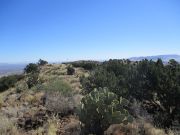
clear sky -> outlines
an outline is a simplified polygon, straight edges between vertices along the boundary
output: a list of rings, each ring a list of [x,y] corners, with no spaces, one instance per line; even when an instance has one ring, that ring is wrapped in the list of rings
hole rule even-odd
[[[50,61],[60,61],[84,59],[91,59],[102,60],[112,58],[125,58],[133,56],[158,55],[161,54],[180,54],[180,0],[0,0],[0,62],[26,62],[35,61],[41,58]]]

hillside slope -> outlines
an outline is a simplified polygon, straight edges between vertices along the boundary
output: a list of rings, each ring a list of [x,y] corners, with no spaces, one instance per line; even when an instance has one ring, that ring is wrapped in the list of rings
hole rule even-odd
[[[28,78],[27,76],[22,80],[17,83],[14,87],[0,94],[0,117],[1,121],[0,128],[0,134],[26,135],[47,134],[68,134],[67,132],[73,128],[74,134],[78,134],[79,130],[79,122],[73,112],[75,107],[79,104],[82,96],[80,95],[81,89],[81,85],[79,79],[81,75],[88,74],[88,72],[80,68],[75,68],[75,75],[67,75],[67,65],[63,64],[55,64],[53,65],[48,65],[42,66],[37,80],[40,80],[41,84],[33,87],[29,89],[26,83]],[[55,80],[62,80],[66,84],[68,88],[72,89],[71,96],[64,96],[56,92],[52,92],[51,93],[51,87],[53,91],[53,87],[49,86],[48,85]],[[62,117],[57,116],[58,112],[63,110],[66,114],[61,115]],[[44,86],[48,86],[49,89],[50,90],[42,90],[48,88]]]
[[[68,68],[73,66],[70,64],[47,64],[49,65],[40,66],[40,71],[37,73],[25,74],[23,79],[17,82],[14,87],[10,88],[4,92],[0,93],[0,134],[4,135],[70,135],[80,135],[82,127],[83,126],[78,117],[78,108],[80,105],[81,100],[83,96],[81,93],[83,88],[80,82],[82,76],[88,77],[91,72],[79,67],[72,67],[76,70],[72,75],[68,75]],[[167,133],[162,129],[155,128],[152,123],[143,118],[136,118],[133,123],[130,123],[127,125],[118,124],[112,125],[105,131],[105,135],[139,135],[140,131],[144,131],[144,135],[177,135],[173,133]],[[138,109],[138,104],[135,104],[134,108]],[[33,83],[31,87],[28,86],[28,83]],[[91,121],[88,122],[91,123]]]

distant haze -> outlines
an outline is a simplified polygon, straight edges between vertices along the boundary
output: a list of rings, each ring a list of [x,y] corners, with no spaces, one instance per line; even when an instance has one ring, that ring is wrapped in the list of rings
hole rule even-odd
[[[4,63],[0,63],[0,77],[3,76],[14,74],[18,74],[22,73],[24,68],[25,68],[26,64],[12,64]],[[128,58],[132,61],[139,61],[145,59],[156,61],[159,58],[163,59],[162,60],[162,61],[167,62],[171,59],[175,59],[176,61],[180,62],[180,55],[157,55],[155,56],[148,56],[138,57],[134,57]]]
[[[160,58],[161,59],[163,60],[161,61],[167,62],[171,59],[175,59],[176,61],[180,62],[180,55],[155,55],[157,56],[152,56],[138,57],[134,57],[128,58],[132,61],[139,61],[145,59],[156,61]]]
[[[22,73],[24,68],[26,64],[12,64],[0,63],[0,77],[3,76],[14,74],[18,74]]]
[[[176,60],[176,61],[180,62],[180,55],[174,54],[169,54],[167,55],[160,55],[146,56],[131,57],[114,58],[104,59],[87,59],[89,60],[93,60],[102,62],[110,59],[128,59],[132,61],[140,61],[144,59],[156,61],[160,58],[161,59],[163,60],[161,61],[167,62],[172,59]],[[61,62],[54,62],[57,63],[63,63]],[[74,60],[75,61],[80,61],[78,60]],[[67,62],[68,61],[63,61],[63,62]],[[73,60],[69,60],[69,61],[73,61]],[[82,58],[81,60],[83,60]],[[84,60],[86,60],[85,58]]]

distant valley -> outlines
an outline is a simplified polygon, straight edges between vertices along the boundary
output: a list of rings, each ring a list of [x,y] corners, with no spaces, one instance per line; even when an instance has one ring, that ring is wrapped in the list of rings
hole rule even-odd
[[[14,64],[0,63],[0,77],[3,76],[14,74],[18,74],[22,73],[24,68],[26,64]]]

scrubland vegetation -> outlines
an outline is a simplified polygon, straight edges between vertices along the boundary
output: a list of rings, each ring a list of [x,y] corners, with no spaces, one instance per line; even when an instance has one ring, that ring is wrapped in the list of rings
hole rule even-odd
[[[10,87],[14,87],[15,83],[16,83],[20,80],[23,79],[24,76],[22,75],[13,75],[9,76],[0,78],[0,92],[2,92],[10,88]]]
[[[171,127],[175,121],[180,121],[180,91],[180,66],[175,60],[170,60],[168,64],[164,65],[160,59],[156,62],[145,60],[138,62],[131,62],[127,60],[112,60],[105,62],[95,70],[91,74],[88,78],[81,79],[85,90],[87,94],[95,88],[102,87],[106,87],[119,96],[121,96],[128,99],[131,103],[136,100],[142,104],[142,108],[147,111],[151,116],[152,114],[153,121],[156,126],[167,128]]]
[[[87,134],[106,135],[179,135],[180,125],[180,64],[174,60],[170,60],[168,64],[164,64],[160,59],[157,61],[152,61],[144,60],[137,62],[132,62],[128,60],[111,60],[103,62],[89,61],[82,61],[60,64],[49,64],[45,61],[40,59],[38,63],[30,63],[24,70],[24,74],[11,76],[0,78],[0,118],[1,122],[0,127],[0,134],[21,135],[73,135],[89,135]]]

